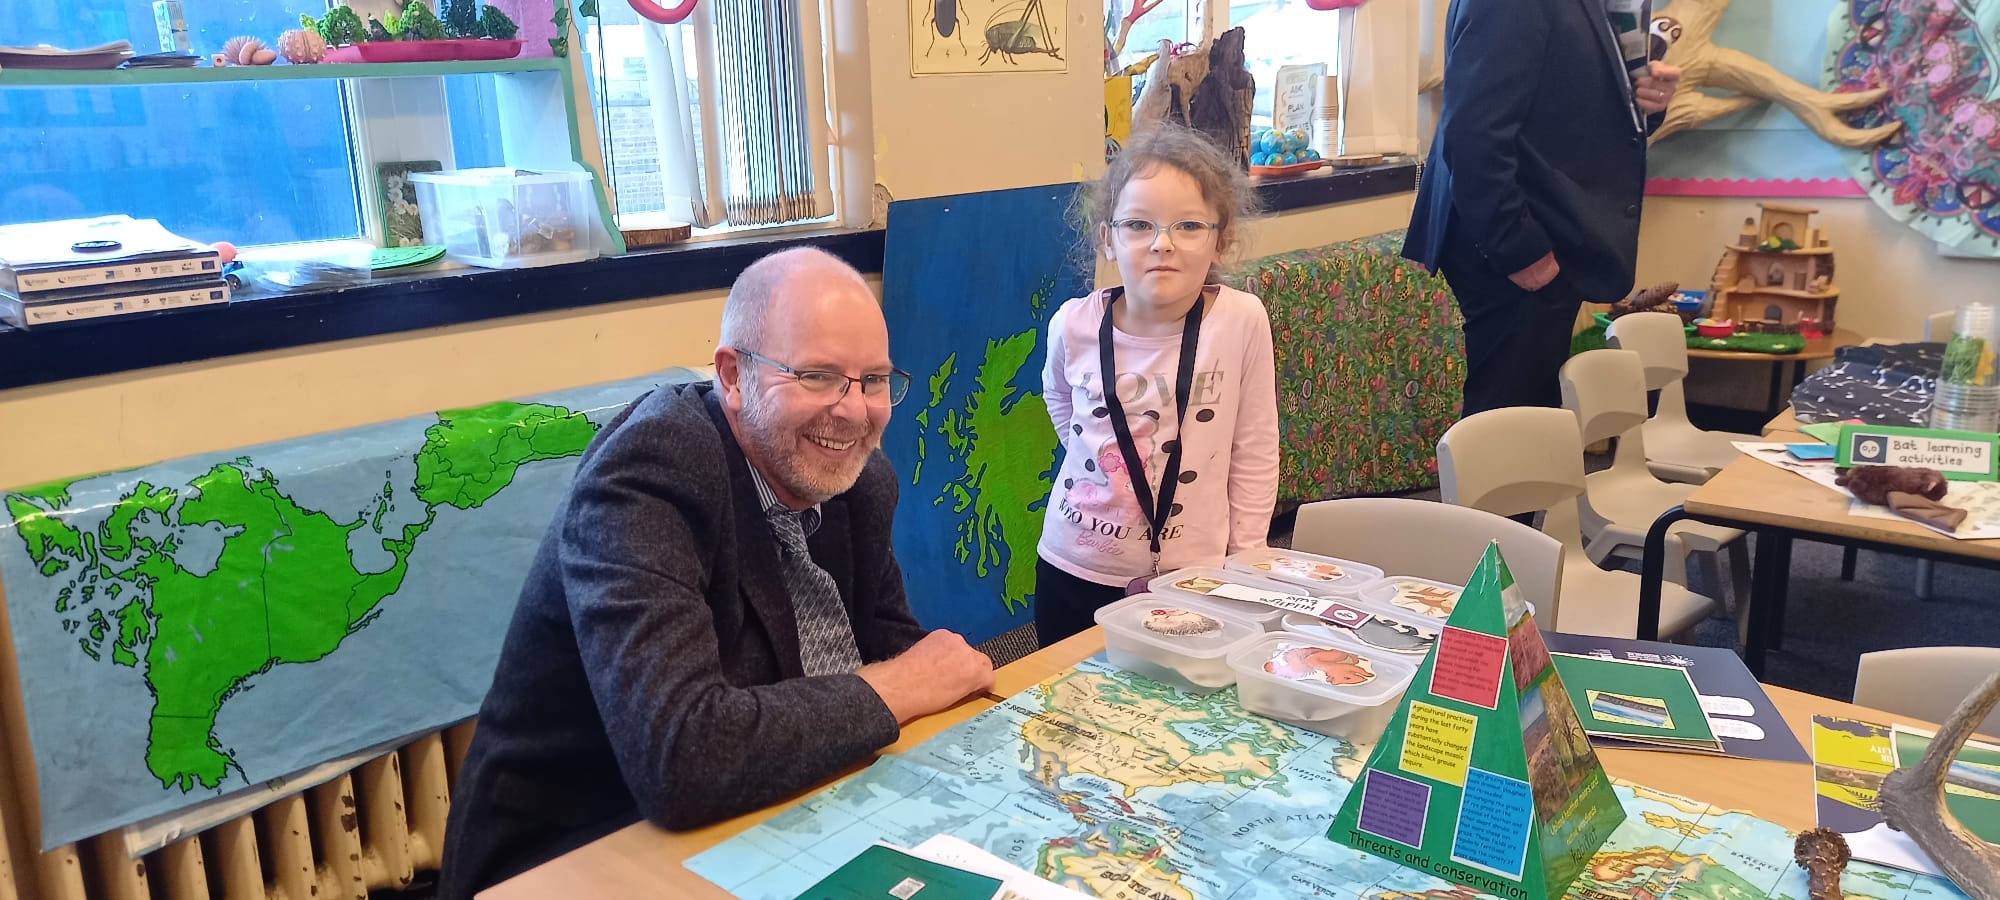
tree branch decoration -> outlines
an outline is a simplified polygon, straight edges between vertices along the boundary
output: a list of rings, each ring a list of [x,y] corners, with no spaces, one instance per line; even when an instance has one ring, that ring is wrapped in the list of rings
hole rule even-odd
[[[1841,115],[1876,106],[1887,94],[1883,88],[1830,92],[1806,86],[1749,54],[1714,44],[1714,32],[1732,0],[1673,0],[1670,9],[1682,32],[1663,60],[1684,70],[1678,91],[1653,142],[1770,101],[1787,108],[1818,136],[1837,146],[1861,149],[1873,147],[1897,133],[1902,125],[1894,121],[1868,127],[1849,125]],[[1420,93],[1442,90],[1442,68],[1421,74]],[[2000,0],[1987,0],[1986,6],[2000,16]],[[1717,95],[1705,92],[1706,88],[1730,93]]]
[[[1117,65],[1117,60],[1124,50],[1134,27],[1140,19],[1158,7],[1164,0],[1134,0],[1132,8],[1119,18],[1119,26],[1114,38],[1106,44],[1105,59],[1105,71],[1108,78],[1118,75],[1121,67]]]
[[[1806,86],[1747,53],[1713,44],[1714,32],[1732,0],[1673,0],[1670,10],[1684,31],[1668,52],[1664,62],[1684,69],[1679,90],[1654,138],[1654,142],[1771,100],[1788,109],[1818,136],[1839,147],[1866,148],[1880,143],[1900,130],[1900,122],[1863,128],[1849,125],[1840,114],[1872,107],[1888,93],[1882,89],[1830,92]],[[1705,94],[1703,87],[1727,91],[1728,95]]]
[[[1946,783],[1950,765],[1981,722],[2000,702],[2000,673],[1993,674],[1954,711],[1914,767],[1895,770],[1884,777],[1878,796],[1885,819],[1891,827],[1906,833],[1971,900],[2000,900],[2000,848],[1979,839],[1955,819],[1946,807]]]

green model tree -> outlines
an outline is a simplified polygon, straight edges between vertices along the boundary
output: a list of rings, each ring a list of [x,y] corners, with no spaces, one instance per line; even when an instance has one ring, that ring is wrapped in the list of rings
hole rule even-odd
[[[410,0],[403,14],[404,40],[442,40],[447,38],[446,26],[422,0]]]
[[[440,0],[440,12],[447,35],[452,38],[470,38],[479,36],[480,15],[479,0]]]
[[[514,38],[518,32],[518,25],[503,11],[493,5],[486,5],[482,10],[479,22],[481,36],[502,40],[508,40]]]
[[[329,10],[317,23],[317,30],[330,47],[365,42],[368,38],[368,29],[360,17],[349,7],[342,5]]]

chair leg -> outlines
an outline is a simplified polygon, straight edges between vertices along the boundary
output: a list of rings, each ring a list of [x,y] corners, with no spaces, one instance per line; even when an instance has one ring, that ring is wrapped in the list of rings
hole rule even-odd
[[[1723,589],[1721,565],[1721,554],[1717,552],[1703,552],[1691,558],[1693,566],[1698,567],[1701,574],[1700,582],[1702,589],[1696,593],[1707,593],[1721,600],[1727,606],[1726,594]],[[1689,578],[1692,591],[1693,572],[1689,572]]]
[[[1740,642],[1747,637],[1748,612],[1753,598],[1753,592],[1750,556],[1748,546],[1749,540],[1747,536],[1727,545],[1728,563],[1731,579],[1731,594],[1735,603],[1734,615],[1737,622]]]
[[[1858,560],[1858,548],[1850,546],[1843,549],[1843,553],[1841,573],[1841,579],[1847,581],[1854,581]]]
[[[1930,601],[1934,599],[1933,588],[1934,562],[1928,559],[1918,559],[1916,562],[1914,592],[1915,596],[1922,601]]]
[[[1769,631],[1766,650],[1782,650],[1791,563],[1792,540],[1788,537],[1774,538],[1775,558],[1770,585],[1775,604],[1768,612]]]

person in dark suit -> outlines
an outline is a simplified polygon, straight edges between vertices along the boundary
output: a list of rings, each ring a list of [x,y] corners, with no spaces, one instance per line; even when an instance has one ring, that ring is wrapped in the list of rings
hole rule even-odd
[[[1622,300],[1633,285],[1648,135],[1658,127],[1679,81],[1679,69],[1655,61],[1634,80],[1616,44],[1604,0],[1456,0],[1449,11],[1441,118],[1402,254],[1445,276],[1463,312],[1467,365],[1463,415],[1506,406],[1560,406],[1558,372],[1566,359],[1575,316],[1581,302]]]
[[[462,898],[641,818],[674,831],[695,828],[769,805],[834,774],[898,738],[901,723],[947,708],[993,684],[992,661],[950,631],[925,631],[911,615],[890,537],[899,480],[877,447],[892,406],[908,388],[908,376],[892,367],[880,304],[855,270],[819,250],[793,250],[756,261],[734,284],[725,308],[714,382],[662,387],[642,397],[600,432],[589,447],[527,578],[453,798],[439,891],[445,900]]]

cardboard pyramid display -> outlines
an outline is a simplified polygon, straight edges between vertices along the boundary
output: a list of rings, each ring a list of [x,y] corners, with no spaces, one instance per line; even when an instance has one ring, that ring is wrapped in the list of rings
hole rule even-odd
[[[1546,900],[1560,897],[1625,816],[1496,544],[1483,555],[1457,605],[1327,834],[1329,839],[1507,900]]]

